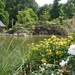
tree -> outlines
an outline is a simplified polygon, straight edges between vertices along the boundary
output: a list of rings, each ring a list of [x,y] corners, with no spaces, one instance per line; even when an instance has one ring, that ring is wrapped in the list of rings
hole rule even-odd
[[[9,21],[9,16],[8,12],[3,9],[5,9],[5,5],[3,1],[1,0],[0,1],[0,20],[6,25],[8,25]]]
[[[38,19],[38,18],[34,11],[30,8],[25,8],[24,10],[18,11],[17,20],[18,18],[18,23],[26,25],[30,24],[37,21]]]
[[[20,11],[24,9],[26,8],[24,7],[28,7],[33,9],[35,13],[36,11],[37,13],[38,8],[38,4],[34,1],[36,0],[4,0],[4,1],[6,5],[5,9],[9,12],[10,18],[10,20],[15,19],[13,20],[17,20],[16,14],[17,16],[18,12],[19,11]]]
[[[67,2],[63,7],[63,9],[65,13],[67,18],[72,18],[75,14],[75,0],[68,0]]]
[[[50,18],[49,12],[45,10],[45,12],[44,10],[40,16],[40,20],[46,22],[44,21],[48,21]]]
[[[66,11],[65,11],[68,18],[72,18],[75,14],[75,7],[73,3],[69,3],[71,4],[68,4],[67,8],[66,6]]]
[[[68,0],[67,3],[70,4],[68,3],[73,3],[75,7],[75,0]]]
[[[75,14],[75,0],[68,0],[66,4],[63,5],[62,10],[63,8],[65,15],[66,13],[65,17],[70,18],[72,18]]]
[[[60,16],[60,12],[59,1],[61,0],[54,0],[54,2],[52,8],[50,12],[51,18],[52,20],[58,18]]]
[[[40,20],[40,15],[41,15],[45,12],[43,11],[47,12],[46,11],[49,13],[51,8],[51,5],[45,4],[44,6],[40,7],[38,11],[38,16]],[[50,15],[51,14],[49,14],[49,15]]]

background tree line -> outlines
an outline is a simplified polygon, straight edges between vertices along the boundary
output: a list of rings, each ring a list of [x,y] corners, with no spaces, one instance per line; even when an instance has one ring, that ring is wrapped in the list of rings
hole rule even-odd
[[[67,3],[64,4],[58,3],[62,0],[54,0],[53,4],[48,4],[50,5],[46,4],[45,5],[40,7],[36,2],[35,0],[0,0],[0,20],[4,22],[7,27],[8,28],[12,27],[11,24],[12,20],[14,23],[13,23],[14,25],[16,21],[18,23],[24,25],[30,24],[36,22],[41,22],[45,23],[49,22],[58,18],[60,21],[61,23],[61,19],[62,20],[66,18],[72,18],[75,14],[75,0],[68,0]]]

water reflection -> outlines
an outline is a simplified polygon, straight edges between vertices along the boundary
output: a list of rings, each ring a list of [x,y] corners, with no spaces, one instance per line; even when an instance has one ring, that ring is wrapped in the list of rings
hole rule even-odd
[[[14,37],[13,44],[17,45],[21,44],[25,39],[25,41],[27,44],[32,43],[38,43],[40,41],[44,41],[42,40],[47,39],[51,37],[51,35],[35,35],[37,36],[33,36],[21,37]],[[8,41],[6,40],[8,40],[13,37],[3,36],[1,37],[0,38],[0,46],[4,45],[2,44],[6,42]],[[58,37],[62,37],[62,36],[56,36]],[[63,38],[64,37],[66,36],[63,36]]]

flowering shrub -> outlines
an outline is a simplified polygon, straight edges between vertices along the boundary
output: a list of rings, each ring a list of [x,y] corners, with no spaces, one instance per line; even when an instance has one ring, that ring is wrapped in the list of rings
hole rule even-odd
[[[69,56],[68,56],[66,61],[62,60],[62,62],[60,62],[60,64],[63,68],[66,64],[67,66],[65,67],[69,67],[67,68],[73,70],[73,71],[72,75],[74,75],[75,73],[75,43],[73,46],[72,44],[68,50],[68,52]]]
[[[60,66],[62,66],[68,62],[69,58],[68,55],[69,56],[68,52],[71,53],[73,53],[73,50],[72,52],[70,47],[69,49],[70,45],[73,45],[75,42],[74,37],[75,39],[75,36],[72,34],[66,38],[62,38],[62,37],[59,38],[54,35],[52,36],[48,39],[44,39],[44,41],[41,41],[37,44],[35,44],[33,43],[30,48],[31,51],[30,56],[28,60],[28,63],[32,62],[32,67],[33,65],[32,71],[36,70],[34,71],[41,69],[45,70],[41,72],[45,74],[42,75],[46,74],[44,72],[51,74],[55,73],[57,75],[60,75],[60,73],[58,73],[59,71],[59,69],[63,68]],[[45,66],[42,64],[46,63],[46,65]],[[64,61],[65,59],[66,61],[67,62]],[[40,69],[39,67],[40,65]],[[67,58],[68,57],[68,60]],[[51,71],[48,71],[49,70]],[[56,73],[57,72],[57,74]]]

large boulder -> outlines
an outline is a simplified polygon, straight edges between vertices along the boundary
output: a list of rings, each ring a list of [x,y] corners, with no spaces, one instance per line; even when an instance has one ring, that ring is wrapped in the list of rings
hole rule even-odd
[[[36,35],[53,35],[51,34],[56,35],[68,35],[67,31],[60,27],[62,26],[56,24],[52,24],[50,25],[35,25],[34,31],[33,34]]]

